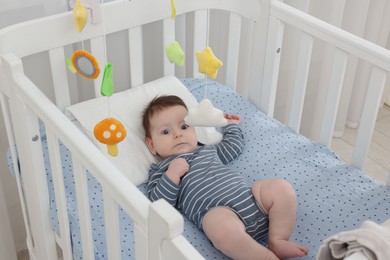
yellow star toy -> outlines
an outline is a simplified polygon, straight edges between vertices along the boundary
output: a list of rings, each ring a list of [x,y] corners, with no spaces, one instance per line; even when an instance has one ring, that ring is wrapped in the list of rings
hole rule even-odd
[[[196,56],[198,63],[198,70],[199,72],[207,75],[211,78],[215,79],[217,75],[218,70],[223,64],[213,53],[210,47],[206,47],[202,52],[198,51],[196,52]]]
[[[73,17],[77,32],[81,32],[86,24],[87,22],[88,14],[85,6],[80,0],[76,0],[75,5],[73,11]]]

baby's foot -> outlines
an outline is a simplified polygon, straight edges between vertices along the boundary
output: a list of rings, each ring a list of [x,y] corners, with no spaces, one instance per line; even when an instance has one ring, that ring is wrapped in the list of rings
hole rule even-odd
[[[270,245],[270,249],[281,259],[296,257],[302,257],[308,254],[309,249],[305,247],[290,241],[284,240],[276,240],[271,242]]]

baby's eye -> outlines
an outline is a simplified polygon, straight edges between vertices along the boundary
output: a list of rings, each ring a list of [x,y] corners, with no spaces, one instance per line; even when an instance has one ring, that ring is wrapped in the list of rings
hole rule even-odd
[[[185,124],[183,125],[182,125],[181,129],[183,129],[184,130],[189,128],[189,125]]]
[[[170,130],[168,129],[164,129],[162,132],[163,135],[166,135],[170,133]]]

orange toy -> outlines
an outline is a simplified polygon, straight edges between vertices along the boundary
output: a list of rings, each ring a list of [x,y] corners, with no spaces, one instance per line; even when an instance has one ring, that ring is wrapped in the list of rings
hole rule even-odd
[[[106,118],[97,124],[94,129],[94,135],[97,140],[102,143],[107,145],[108,153],[109,154],[114,157],[118,155],[117,143],[121,142],[125,138],[127,133],[122,123],[118,120],[114,118]]]
[[[100,69],[97,61],[96,58],[86,51],[84,50],[78,50],[73,53],[72,59],[72,63],[75,69],[78,73],[86,78],[90,79],[94,79],[97,78],[100,72]],[[84,63],[89,64],[90,66],[90,71],[86,71],[84,67],[84,70],[81,65],[79,65]]]

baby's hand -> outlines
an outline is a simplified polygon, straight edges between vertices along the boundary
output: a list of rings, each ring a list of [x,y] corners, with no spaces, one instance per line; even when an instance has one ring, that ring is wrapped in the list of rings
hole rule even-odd
[[[240,117],[236,115],[232,115],[227,113],[223,116],[227,119],[228,123],[228,124],[232,124],[232,123],[236,124],[240,124]]]
[[[189,169],[189,165],[185,159],[183,158],[176,158],[178,159],[174,159],[170,164],[166,173],[169,179],[171,180],[178,185],[179,185],[182,176],[183,176],[187,173]]]

